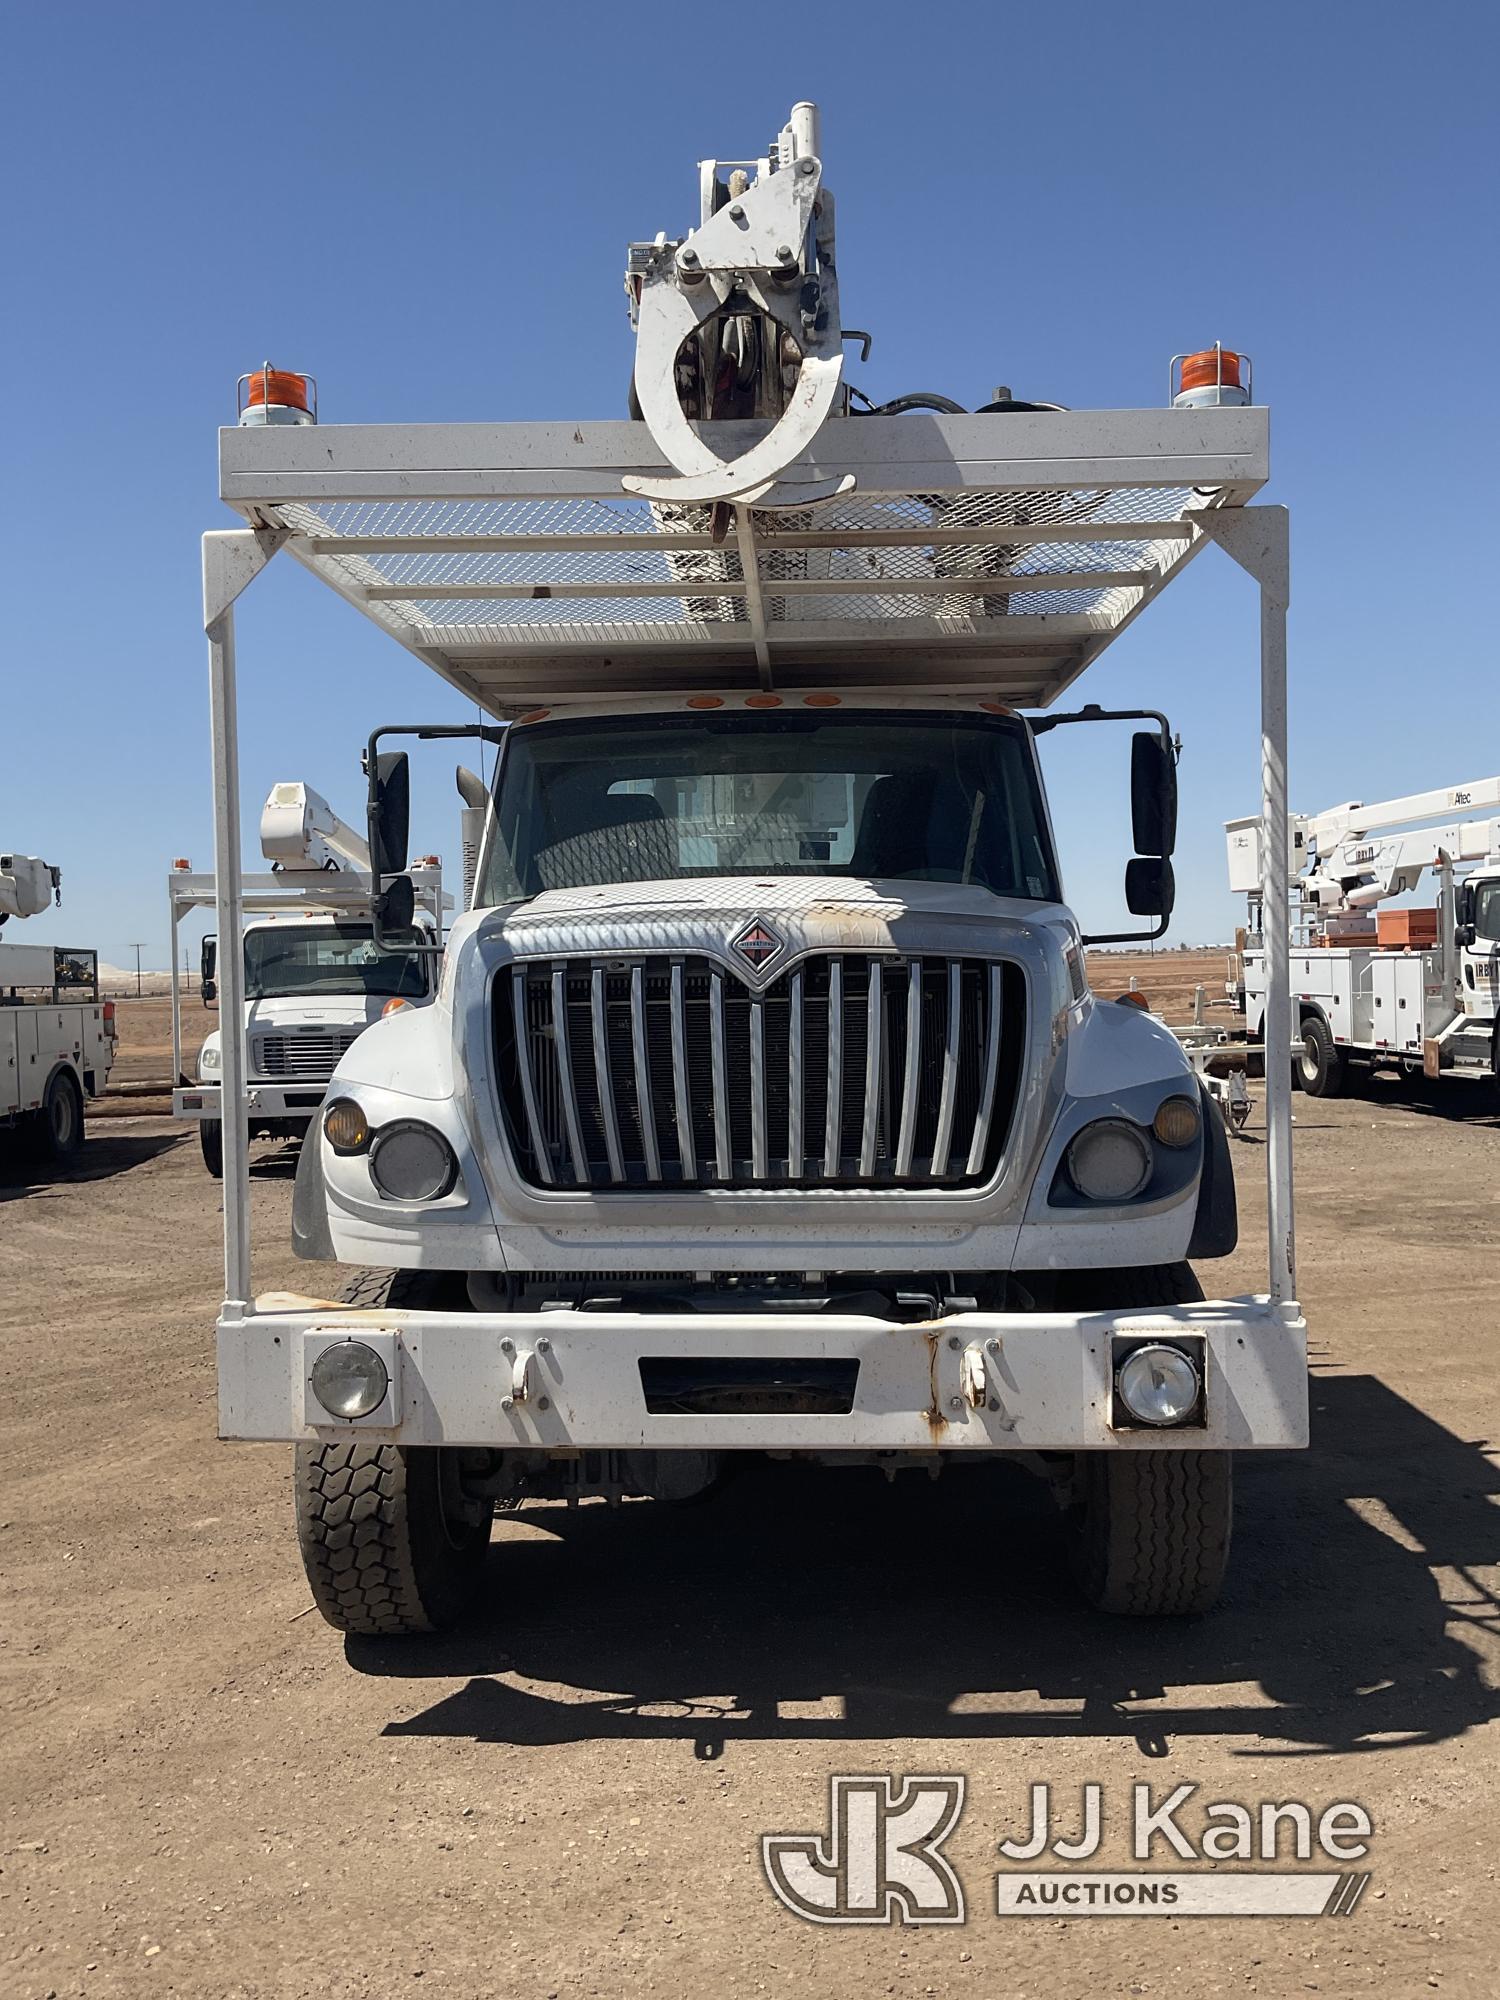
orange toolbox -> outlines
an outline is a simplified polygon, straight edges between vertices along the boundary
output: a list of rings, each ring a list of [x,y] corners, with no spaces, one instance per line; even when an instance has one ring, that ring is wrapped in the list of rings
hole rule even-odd
[[[1393,948],[1431,949],[1438,942],[1438,913],[1434,907],[1416,907],[1381,911],[1377,913],[1377,939],[1380,947]]]

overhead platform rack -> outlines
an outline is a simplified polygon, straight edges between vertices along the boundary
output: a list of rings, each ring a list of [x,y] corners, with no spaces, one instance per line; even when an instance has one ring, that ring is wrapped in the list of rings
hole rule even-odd
[[[677,691],[902,687],[989,694],[1023,707],[1050,705],[1214,534],[1209,514],[1246,505],[1268,478],[1268,416],[1262,407],[857,417],[832,420],[761,504],[669,505],[629,497],[621,479],[669,469],[642,422],[245,427],[220,432],[221,496],[254,527],[279,531],[285,548],[421,660],[497,718],[559,700]],[[701,433],[725,459],[741,454],[766,427],[742,422],[704,425]]]

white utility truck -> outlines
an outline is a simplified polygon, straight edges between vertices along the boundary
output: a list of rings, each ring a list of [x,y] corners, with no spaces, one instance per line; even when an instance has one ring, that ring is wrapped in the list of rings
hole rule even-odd
[[[1298,868],[1293,887],[1295,937],[1291,952],[1296,1081],[1313,1096],[1336,1096],[1354,1074],[1379,1066],[1445,1078],[1495,1082],[1500,1076],[1500,776],[1375,803],[1350,802],[1290,822],[1290,846]],[[1243,957],[1246,1028],[1253,1040],[1262,1037],[1268,990],[1268,963],[1261,932],[1269,896],[1262,880],[1258,823],[1242,820],[1226,823],[1230,887],[1248,897],[1249,937]],[[1416,891],[1428,869],[1438,876],[1437,907],[1380,910],[1379,905]],[[1452,820],[1448,815],[1488,810],[1493,816]]]
[[[1306,1443],[1306,1332],[1294,1280],[1288,1070],[1268,1078],[1269,1273],[1263,1292],[1205,1302],[1190,1260],[1223,1258],[1237,1239],[1228,1143],[1173,1036],[1139,1009],[1095,1001],[1059,875],[1038,758],[1048,730],[1107,716],[1045,712],[1195,555],[1217,541],[1260,582],[1265,825],[1285,830],[1286,513],[1249,504],[1269,472],[1266,413],[1248,402],[1245,358],[1218,347],[1182,359],[1169,408],[1081,413],[1002,396],[975,412],[928,393],[865,409],[845,379],[832,213],[813,106],[799,105],[764,158],[703,163],[696,227],[630,248],[627,286],[637,339],[633,420],[316,428],[305,378],[264,369],[220,443],[221,494],[247,525],[204,538],[221,935],[239,930],[233,600],[284,549],[494,722],[374,732],[367,753],[377,936],[406,935],[404,734],[485,737],[498,751],[475,889],[450,935],[436,1005],[378,1020],[341,1059],[293,1191],[293,1239],[303,1256],[367,1268],[332,1298],[253,1292],[243,1118],[225,1122],[226,1294],[217,1323],[222,1436],[296,1441],[300,1545],[319,1609],[346,1633],[422,1631],[459,1615],[479,1584],[495,1504],[532,1496],[688,1496],[749,1452],[894,1473],[1016,1458],[1051,1482],[1083,1591],[1110,1611],[1178,1614],[1212,1602],[1227,1558],[1234,1452]],[[1172,904],[1175,760],[1162,718],[1135,716],[1127,901],[1144,937],[1163,933]],[[1268,866],[1269,1019],[1287,1034],[1285,845]],[[224,1102],[248,1090],[238,962],[222,965]]]
[[[337,1061],[372,1021],[395,1010],[427,1004],[434,996],[445,900],[436,856],[412,870],[414,908],[405,952],[395,938],[376,948],[370,914],[369,854],[364,838],[340,820],[322,796],[300,782],[275,784],[261,813],[261,843],[272,872],[244,883],[243,982],[249,1060],[245,1123],[250,1137],[300,1140],[318,1112]],[[191,911],[215,904],[215,882],[179,860],[167,877],[172,953],[174,1116],[198,1121],[204,1163],[215,1177],[222,1176],[221,1031],[215,1030],[202,1042],[192,1079],[183,1072],[179,924]],[[218,1000],[217,937],[202,940],[200,988],[205,1007]]]
[[[116,1036],[114,1003],[99,998],[97,954],[87,950],[11,942],[5,928],[11,919],[24,920],[61,901],[60,870],[35,856],[0,852],[0,1145],[15,1139],[29,1155],[53,1166],[64,1166],[83,1146],[85,1101],[104,1093],[115,1056]]]

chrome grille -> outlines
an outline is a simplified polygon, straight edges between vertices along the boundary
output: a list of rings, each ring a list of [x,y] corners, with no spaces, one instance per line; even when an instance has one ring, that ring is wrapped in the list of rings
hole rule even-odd
[[[266,1079],[292,1078],[325,1080],[330,1077],[338,1061],[357,1038],[362,1029],[352,1027],[326,1031],[294,1033],[264,1033],[257,1038],[253,1060],[254,1073]]]
[[[995,1172],[1013,1113],[1025,1023],[1024,981],[1018,966],[978,959],[841,954],[806,957],[758,995],[710,958],[694,956],[524,961],[502,973],[496,987],[497,1056],[507,1131],[521,1174],[535,1185],[569,1187],[976,1185]]]

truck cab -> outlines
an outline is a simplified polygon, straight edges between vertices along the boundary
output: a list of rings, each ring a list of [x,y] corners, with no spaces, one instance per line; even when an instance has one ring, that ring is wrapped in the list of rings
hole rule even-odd
[[[300,1140],[317,1111],[339,1059],[372,1022],[400,1008],[426,1006],[434,996],[436,927],[426,912],[415,912],[408,951],[376,945],[371,922],[311,909],[268,916],[247,925],[243,940],[251,1136]],[[198,1122],[205,1164],[216,1178],[223,1170],[222,1120],[203,1116]],[[198,1084],[217,1086],[221,1073],[221,1034],[216,1029],[203,1040],[196,1062]],[[216,939],[205,939],[202,963],[203,991],[211,999],[216,988]]]

